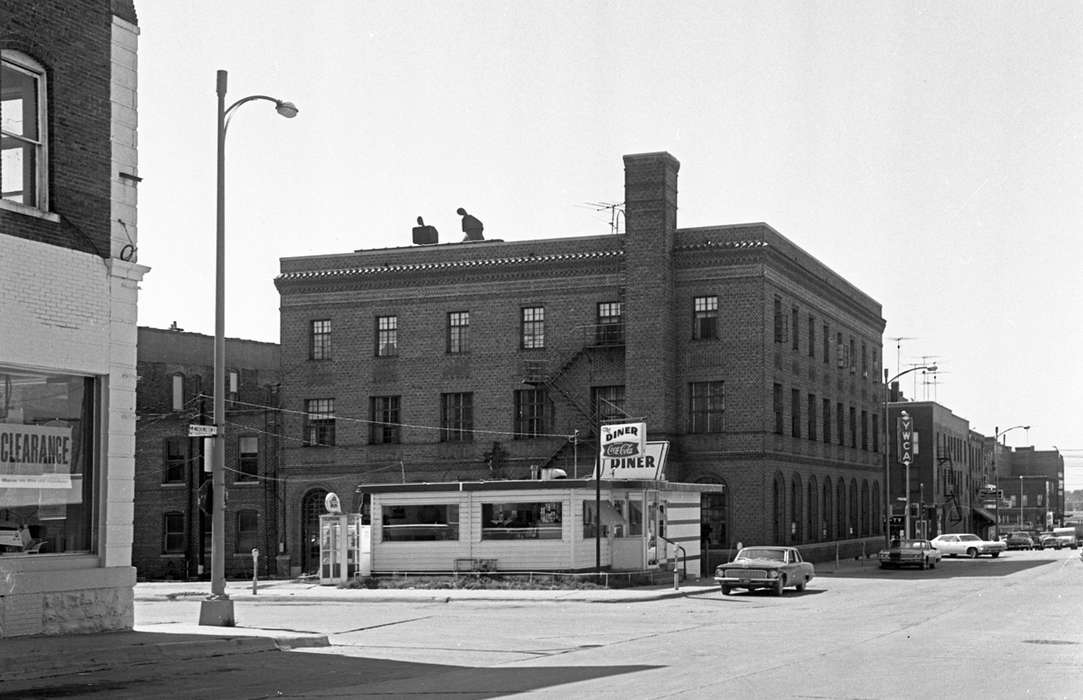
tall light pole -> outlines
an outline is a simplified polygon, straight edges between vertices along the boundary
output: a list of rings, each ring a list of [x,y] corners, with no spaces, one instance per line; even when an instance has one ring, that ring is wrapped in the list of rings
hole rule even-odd
[[[1023,528],[1023,475],[1019,475],[1020,492],[1019,509],[1019,529],[1022,530]]]
[[[885,381],[883,391],[882,413],[883,457],[884,478],[885,482],[883,493],[885,520],[885,541],[889,543],[891,538],[890,526],[893,504],[890,483],[890,462],[888,436],[888,393],[891,383],[905,375],[919,370],[933,372],[937,371],[937,365],[930,365],[913,367],[898,373],[889,379],[888,370],[884,370]],[[906,538],[910,537],[909,502],[909,465],[906,465],[906,509],[904,517]]]
[[[200,625],[231,626],[235,624],[232,601],[225,591],[225,555],[224,551],[225,501],[225,442],[224,438],[225,416],[225,340],[224,336],[225,314],[225,139],[231,114],[241,105],[254,100],[265,100],[274,103],[278,114],[291,119],[300,111],[292,103],[263,95],[252,95],[239,99],[227,108],[225,104],[227,88],[227,71],[218,69],[216,83],[217,101],[217,183],[216,230],[216,291],[214,357],[214,389],[213,416],[215,431],[212,453],[212,486],[213,496],[212,529],[211,594],[201,604]]]
[[[996,465],[998,446],[1001,436],[1012,430],[1021,428],[1027,431],[1031,428],[1029,425],[1014,425],[1002,431],[995,425],[994,444],[992,458],[993,484],[995,495],[995,506],[994,515],[995,519],[994,530],[994,539],[999,539],[999,509],[1001,497],[999,486],[999,478]]]

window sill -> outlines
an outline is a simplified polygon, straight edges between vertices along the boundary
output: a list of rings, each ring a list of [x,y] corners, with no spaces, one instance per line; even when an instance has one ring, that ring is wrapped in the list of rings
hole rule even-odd
[[[37,218],[56,223],[60,223],[60,216],[57,214],[7,200],[0,199],[0,210],[5,210],[20,214]]]
[[[260,481],[257,479],[252,479],[250,480],[240,480],[234,481],[233,485],[239,487],[255,487],[260,486]]]

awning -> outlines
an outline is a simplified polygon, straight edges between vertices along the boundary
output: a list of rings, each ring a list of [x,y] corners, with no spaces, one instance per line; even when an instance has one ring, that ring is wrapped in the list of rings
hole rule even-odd
[[[984,508],[976,506],[973,506],[973,512],[980,517],[984,518],[986,520],[991,523],[996,523],[996,518],[994,514]]]

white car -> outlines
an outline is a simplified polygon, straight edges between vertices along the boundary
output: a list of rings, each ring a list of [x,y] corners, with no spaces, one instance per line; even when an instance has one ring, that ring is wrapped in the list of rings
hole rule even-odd
[[[932,539],[931,544],[945,556],[955,557],[961,555],[976,558],[981,555],[988,555],[995,558],[1008,548],[1005,542],[984,540],[976,535],[967,533],[965,534],[943,534]]]

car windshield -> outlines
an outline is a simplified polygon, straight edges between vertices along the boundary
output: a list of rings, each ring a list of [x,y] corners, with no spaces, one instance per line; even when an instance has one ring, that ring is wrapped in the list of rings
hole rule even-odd
[[[783,550],[769,549],[759,549],[747,548],[740,551],[737,556],[737,559],[763,559],[781,561],[785,561],[785,554]]]

